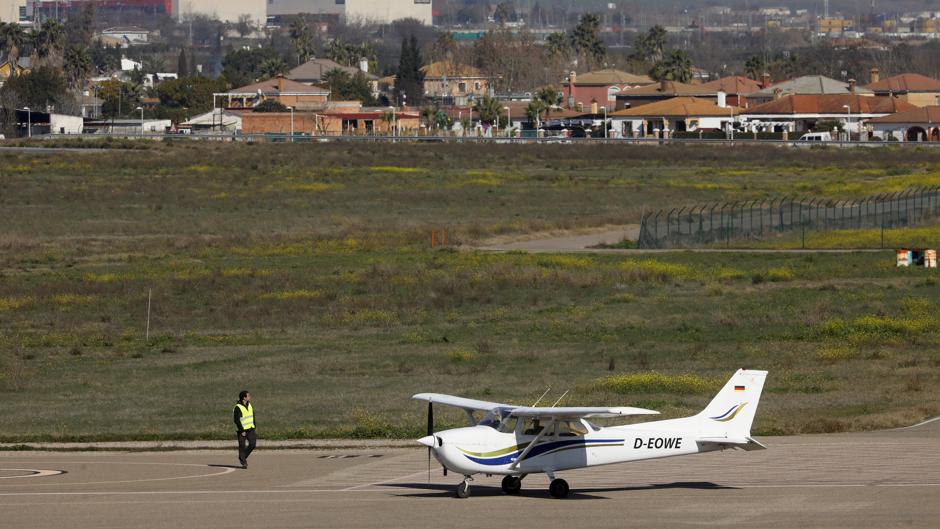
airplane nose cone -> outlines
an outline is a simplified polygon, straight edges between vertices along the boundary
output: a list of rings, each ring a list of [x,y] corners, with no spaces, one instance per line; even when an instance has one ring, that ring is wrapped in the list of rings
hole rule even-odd
[[[435,446],[436,442],[434,435],[429,435],[416,440],[418,443],[427,447],[432,448]]]

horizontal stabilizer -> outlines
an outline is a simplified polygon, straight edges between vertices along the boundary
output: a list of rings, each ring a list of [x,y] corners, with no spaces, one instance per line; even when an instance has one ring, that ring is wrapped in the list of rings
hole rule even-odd
[[[697,443],[706,447],[710,446],[721,449],[732,448],[742,449],[746,451],[767,449],[767,447],[759,442],[750,437],[704,437],[697,439]]]
[[[638,415],[655,415],[660,413],[657,411],[646,409],[630,407],[518,407],[511,410],[511,415],[519,417],[541,417],[564,418],[609,417],[620,417]]]

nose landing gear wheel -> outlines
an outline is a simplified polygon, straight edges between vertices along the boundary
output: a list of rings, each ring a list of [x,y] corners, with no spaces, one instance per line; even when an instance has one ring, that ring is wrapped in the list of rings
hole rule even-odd
[[[456,496],[459,498],[467,498],[471,495],[468,481],[463,481],[456,487]]]
[[[521,478],[514,476],[505,476],[502,481],[502,490],[507,494],[513,495],[519,493],[521,489]]]
[[[561,499],[567,497],[569,493],[570,489],[568,484],[565,480],[561,479],[555,479],[550,483],[549,492],[552,497]]]

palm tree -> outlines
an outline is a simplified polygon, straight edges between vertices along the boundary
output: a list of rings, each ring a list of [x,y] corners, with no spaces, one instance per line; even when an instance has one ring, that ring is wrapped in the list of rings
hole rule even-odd
[[[39,31],[33,35],[33,46],[40,58],[56,55],[62,51],[65,40],[65,30],[63,25],[55,20],[50,19],[43,22]]]
[[[436,105],[430,105],[421,109],[420,113],[421,117],[427,125],[429,129],[433,128],[437,128],[437,116],[440,111]]]
[[[474,111],[477,112],[480,122],[489,124],[493,124],[498,120],[503,120],[502,105],[498,100],[493,97],[488,96],[484,96],[476,100],[474,104]]]
[[[79,44],[74,44],[65,50],[63,62],[63,69],[70,87],[75,88],[82,88],[88,75],[92,68],[92,60],[87,48],[83,45]]]
[[[288,70],[288,67],[284,60],[279,57],[275,58],[271,58],[264,61],[259,65],[259,72],[264,79],[267,79],[275,77],[284,73]]]
[[[29,39],[24,29],[17,23],[0,23],[0,50],[5,52],[11,64],[15,64]]]
[[[298,57],[298,62],[302,64],[308,61],[313,52],[314,46],[313,37],[306,21],[303,17],[299,16],[293,19],[290,25],[289,32],[290,39],[291,39]]]
[[[536,92],[535,99],[542,102],[544,104],[546,117],[548,116],[553,108],[559,106],[563,99],[563,94],[551,86],[546,86],[541,88]]]
[[[663,60],[664,56],[664,51],[667,41],[667,37],[668,35],[664,27],[657,25],[649,29],[645,37],[645,43],[650,54],[649,59],[653,62],[657,62]]]
[[[685,50],[674,50],[667,59],[656,63],[650,71],[650,77],[656,80],[669,80],[687,83],[691,81],[693,74],[691,60]]]
[[[560,58],[565,59],[569,58],[571,50],[570,41],[569,37],[563,32],[556,32],[548,35],[546,39],[546,50],[549,58],[556,59]]]

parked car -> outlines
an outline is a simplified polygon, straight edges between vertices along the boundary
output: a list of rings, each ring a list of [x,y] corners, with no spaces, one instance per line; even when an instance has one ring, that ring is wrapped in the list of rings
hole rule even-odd
[[[803,142],[832,142],[832,137],[830,132],[810,132],[812,133],[807,133],[800,137],[798,141]]]

